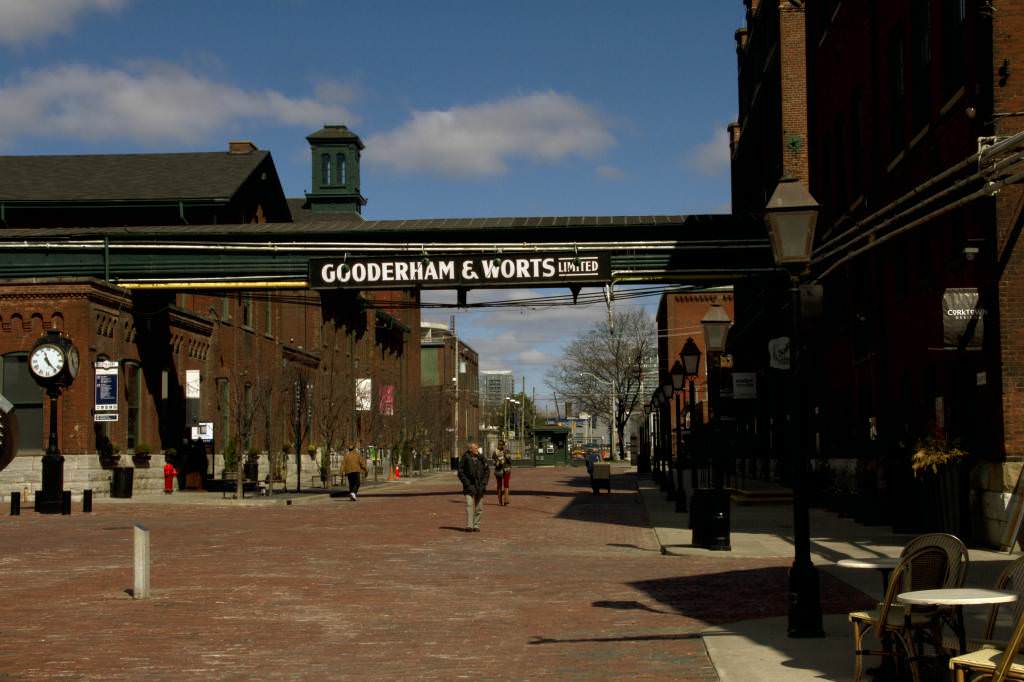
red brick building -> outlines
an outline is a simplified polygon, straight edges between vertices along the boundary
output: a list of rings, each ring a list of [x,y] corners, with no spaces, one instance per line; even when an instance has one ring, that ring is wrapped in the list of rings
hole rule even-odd
[[[416,420],[424,435],[423,439],[433,453],[443,458],[461,454],[468,442],[482,443],[480,431],[481,417],[479,386],[479,360],[477,352],[458,338],[444,324],[423,322],[421,326],[421,400],[416,412]],[[458,368],[456,369],[456,354],[458,358]]]
[[[701,352],[701,360],[697,376],[694,381],[696,401],[703,407],[702,419],[706,421],[708,417],[708,358],[701,321],[713,305],[721,305],[735,324],[735,314],[732,292],[727,290],[713,290],[682,294],[662,294],[656,316],[658,332],[658,371],[663,380],[667,378],[676,360],[681,360],[681,352],[688,339],[692,338]],[[686,404],[688,400],[688,381],[685,392],[674,392],[665,414],[670,432],[673,436],[670,440],[670,449],[675,457],[680,440],[676,437],[677,422],[676,415],[684,419]]]
[[[872,3],[748,2],[747,26],[737,32],[740,119],[732,128],[734,211],[760,213],[782,174],[804,178],[821,207],[811,273],[824,288],[823,317],[811,321],[814,370],[820,379],[813,391],[815,449],[834,486],[872,498],[894,524],[942,528],[994,544],[1003,542],[1020,500],[1015,496],[1024,450],[1021,340],[1023,274],[1015,235],[1023,222],[1021,185],[1013,176],[1024,122],[1024,88],[1012,65],[1024,57],[1024,9],[1019,3],[979,0]],[[922,441],[943,449],[958,446],[970,453],[957,477],[964,495],[943,501],[934,497],[924,479],[914,479],[908,459]],[[737,288],[737,311],[774,300],[769,288]],[[749,332],[744,361],[756,362],[764,339],[778,331]],[[968,296],[971,320],[951,321],[954,297]],[[937,520],[938,507],[958,509],[960,517]]]
[[[67,277],[32,281],[7,280],[0,287],[0,392],[16,405],[20,429],[19,455],[0,472],[0,493],[38,489],[48,415],[42,392],[28,376],[25,354],[44,330],[56,328],[70,335],[82,353],[82,372],[60,402],[59,427],[67,488],[105,494],[112,465],[137,467],[136,488],[157,487],[165,453],[174,449],[179,468],[219,475],[224,452],[260,452],[264,476],[272,453],[291,452],[274,466],[287,465],[290,487],[295,485],[297,422],[304,484],[318,483],[318,460],[308,453],[339,448],[348,442],[388,449],[408,448],[407,411],[419,402],[419,297],[416,291],[354,293],[284,290],[260,281],[233,289],[120,287],[95,278]],[[312,193],[302,200],[285,200],[270,154],[249,143],[231,143],[227,153],[118,155],[70,157],[0,157],[0,203],[3,227],[103,226],[254,222],[293,223],[296,231],[326,215],[359,221],[363,200],[358,185],[359,138],[342,126],[328,126],[309,137],[314,152]],[[93,422],[93,361],[112,360],[119,362],[118,421]],[[214,460],[185,456],[193,424],[212,422]],[[370,393],[368,405],[356,404],[357,379]]]

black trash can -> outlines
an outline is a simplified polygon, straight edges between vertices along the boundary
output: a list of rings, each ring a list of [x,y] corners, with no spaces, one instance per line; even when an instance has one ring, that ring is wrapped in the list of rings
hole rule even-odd
[[[450,468],[454,471],[458,470],[459,457],[454,456],[450,458]]]
[[[114,498],[131,498],[133,491],[133,479],[134,469],[129,467],[117,467],[112,470],[111,488],[110,495]]]

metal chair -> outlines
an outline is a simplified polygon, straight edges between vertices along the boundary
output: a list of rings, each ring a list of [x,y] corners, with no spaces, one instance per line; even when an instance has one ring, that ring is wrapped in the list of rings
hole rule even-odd
[[[973,673],[971,681],[988,680],[995,682],[1002,682],[1006,680],[1024,680],[1024,657],[1018,654],[1024,642],[1024,617],[1018,617],[1013,633],[1004,650],[992,648],[983,648],[971,653],[951,658],[948,665],[953,672],[956,682],[966,682],[968,672]],[[1005,652],[1013,652],[1013,655],[1005,655]]]
[[[890,645],[894,640],[902,649],[915,682],[920,680],[914,637],[927,634],[936,648],[942,647],[941,630],[944,610],[926,607],[910,607],[896,602],[897,594],[908,591],[961,586],[966,573],[967,550],[961,541],[953,536],[938,534],[935,544],[913,540],[903,552],[900,561],[891,573],[885,596],[878,609],[848,613],[848,619],[852,625],[855,650],[855,680],[861,680],[863,675],[863,657],[867,655],[892,656],[901,659]],[[882,644],[882,650],[864,650],[864,637],[872,632]]]

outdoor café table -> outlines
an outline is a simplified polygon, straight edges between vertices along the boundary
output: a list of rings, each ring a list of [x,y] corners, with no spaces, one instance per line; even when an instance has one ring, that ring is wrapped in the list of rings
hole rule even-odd
[[[837,566],[845,568],[858,569],[873,569],[881,572],[882,580],[882,597],[884,598],[888,585],[889,576],[894,568],[898,565],[900,558],[896,557],[872,557],[868,558],[850,558],[842,559],[837,562]]]
[[[966,651],[966,636],[962,612],[962,606],[1000,604],[1013,602],[1017,600],[1017,594],[1011,591],[976,588],[943,588],[905,592],[897,595],[897,601],[904,604],[919,606],[950,606],[955,608],[955,615],[952,626],[957,635],[961,654]]]

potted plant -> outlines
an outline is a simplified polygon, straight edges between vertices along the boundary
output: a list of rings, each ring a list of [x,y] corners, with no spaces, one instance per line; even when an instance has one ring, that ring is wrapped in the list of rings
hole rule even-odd
[[[921,484],[921,506],[928,529],[964,535],[964,525],[961,511],[965,506],[963,495],[965,488],[962,483],[963,463],[969,454],[960,447],[958,442],[934,438],[926,438],[918,441],[911,457],[911,467],[915,477]]]
[[[144,467],[148,466],[151,458],[152,449],[147,443],[140,443],[135,446],[132,456],[133,463],[138,467]]]
[[[258,449],[250,447],[246,453],[246,460],[244,464],[244,476],[246,480],[254,481],[258,479],[259,459]]]
[[[98,452],[101,465],[105,468],[110,468],[116,466],[120,458],[120,448],[108,438],[104,437],[98,448]]]

